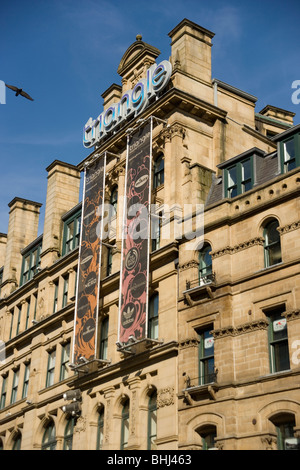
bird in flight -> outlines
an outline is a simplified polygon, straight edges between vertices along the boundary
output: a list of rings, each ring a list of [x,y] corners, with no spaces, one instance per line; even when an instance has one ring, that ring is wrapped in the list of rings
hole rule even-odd
[[[32,101],[34,101],[32,97],[21,88],[17,88],[17,87],[11,85],[5,84],[8,88],[16,92],[15,96],[21,95],[22,96]]]

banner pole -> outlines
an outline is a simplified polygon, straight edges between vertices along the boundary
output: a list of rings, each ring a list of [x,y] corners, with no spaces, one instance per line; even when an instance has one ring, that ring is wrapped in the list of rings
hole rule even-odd
[[[153,118],[151,115],[150,120],[150,145],[149,160],[150,158],[149,165],[149,183],[148,216],[148,242],[147,265],[147,273],[146,296],[146,313],[145,334],[145,338],[148,338],[149,308],[149,278],[150,260],[151,236],[151,214],[152,192],[152,150],[153,128]]]
[[[101,274],[101,270],[102,248],[103,230],[104,226],[104,217],[105,197],[105,193],[106,171],[106,162],[107,154],[105,151],[104,155],[103,174],[103,182],[102,187],[103,195],[102,200],[100,230],[99,236],[100,240],[99,247],[99,255],[98,278],[98,283],[97,298],[96,311],[95,334],[95,345],[94,358],[97,359],[99,355],[97,354],[98,350],[97,345],[98,347],[98,333],[99,327],[98,329],[99,313],[100,292]]]
[[[120,271],[119,294],[119,307],[118,330],[118,335],[117,342],[120,343],[120,330],[121,318],[122,298],[122,284],[123,262],[123,248],[125,238],[126,240],[125,233],[125,222],[127,218],[127,193],[126,195],[127,187],[127,176],[128,168],[129,146],[129,135],[127,135],[127,141],[126,156],[124,185],[123,202],[123,211],[121,243],[121,256]]]

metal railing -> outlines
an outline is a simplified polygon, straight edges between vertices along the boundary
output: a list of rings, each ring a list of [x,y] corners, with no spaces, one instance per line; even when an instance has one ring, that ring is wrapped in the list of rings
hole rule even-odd
[[[211,384],[212,383],[216,383],[217,381],[217,372],[212,372],[214,373],[209,373],[199,377],[194,378],[190,378],[187,374],[184,374],[185,384],[185,388],[187,389],[194,388]]]
[[[208,274],[205,276],[200,276],[196,279],[191,281],[186,281],[186,290],[189,290],[196,287],[200,287],[212,284],[213,283],[215,283],[215,273],[211,272],[213,273]]]

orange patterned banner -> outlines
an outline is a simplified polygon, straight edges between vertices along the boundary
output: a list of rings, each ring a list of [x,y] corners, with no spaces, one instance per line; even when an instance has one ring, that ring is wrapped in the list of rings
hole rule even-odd
[[[73,363],[77,364],[81,356],[88,360],[96,359],[97,331],[98,314],[99,304],[100,274],[103,221],[105,182],[106,154],[95,162],[86,168],[84,179],[83,204],[81,222],[81,238],[79,256],[76,297],[75,316],[73,351]]]

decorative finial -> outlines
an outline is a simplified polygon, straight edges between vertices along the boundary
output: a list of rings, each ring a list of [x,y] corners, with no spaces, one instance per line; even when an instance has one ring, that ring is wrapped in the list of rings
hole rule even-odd
[[[136,37],[137,42],[138,41],[141,41],[142,39],[142,35],[138,34]]]

